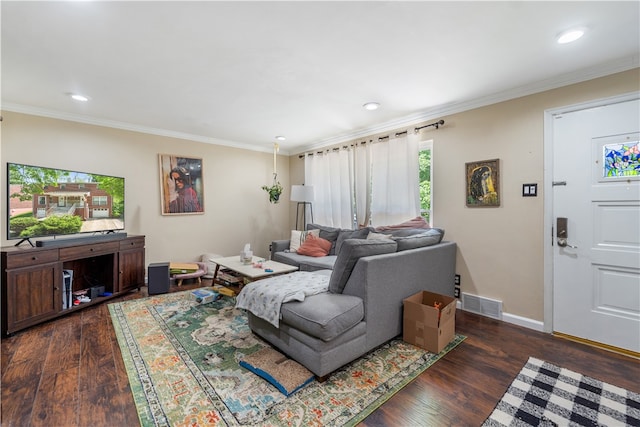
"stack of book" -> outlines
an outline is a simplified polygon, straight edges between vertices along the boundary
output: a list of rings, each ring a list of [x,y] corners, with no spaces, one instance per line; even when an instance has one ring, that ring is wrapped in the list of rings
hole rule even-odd
[[[227,286],[239,285],[242,281],[242,276],[238,273],[234,271],[227,269],[220,269],[217,275],[216,280],[219,284]]]

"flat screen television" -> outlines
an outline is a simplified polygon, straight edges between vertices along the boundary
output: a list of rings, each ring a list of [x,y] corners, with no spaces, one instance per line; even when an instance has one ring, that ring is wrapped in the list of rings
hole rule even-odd
[[[32,244],[30,239],[39,237],[67,235],[81,233],[107,234],[119,230],[124,230],[125,191],[125,179],[121,177],[14,163],[7,163],[7,240],[22,239],[18,244],[25,240]]]

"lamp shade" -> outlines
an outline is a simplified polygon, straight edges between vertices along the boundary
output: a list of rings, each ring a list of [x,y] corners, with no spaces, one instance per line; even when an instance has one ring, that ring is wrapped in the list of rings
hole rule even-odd
[[[297,185],[292,185],[291,190],[291,196],[290,200],[294,202],[312,202],[314,199],[314,194],[315,194],[313,186]]]

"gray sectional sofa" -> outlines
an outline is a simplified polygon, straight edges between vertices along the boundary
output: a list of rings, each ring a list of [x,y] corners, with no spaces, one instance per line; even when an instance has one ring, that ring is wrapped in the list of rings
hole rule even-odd
[[[331,241],[333,254],[315,259],[284,251],[288,245],[283,241],[272,242],[272,260],[300,266],[301,270],[312,271],[316,274],[330,275],[328,292],[307,297],[303,302],[293,301],[284,303],[281,308],[281,319],[278,327],[248,312],[249,324],[252,331],[310,370],[318,377],[323,377],[402,333],[403,299],[422,290],[453,296],[456,255],[456,243],[441,241],[444,231],[436,229],[398,230],[388,231],[392,238],[366,239],[372,229],[356,233],[351,230],[340,230],[314,225],[309,227],[321,227],[320,236]]]

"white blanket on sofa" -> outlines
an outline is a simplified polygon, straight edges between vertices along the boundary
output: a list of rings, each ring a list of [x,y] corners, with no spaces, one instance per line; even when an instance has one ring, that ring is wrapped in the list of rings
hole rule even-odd
[[[246,285],[238,295],[236,301],[236,308],[245,309],[279,328],[279,321],[281,317],[281,305],[286,302],[295,300],[302,301],[308,296],[318,294],[327,291],[330,277],[327,275],[296,271],[292,273],[255,281]]]

